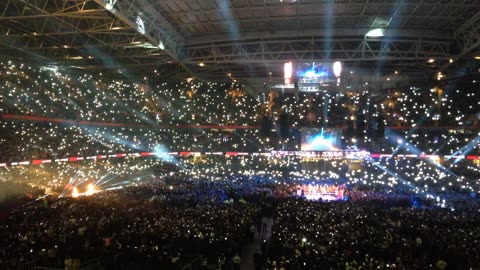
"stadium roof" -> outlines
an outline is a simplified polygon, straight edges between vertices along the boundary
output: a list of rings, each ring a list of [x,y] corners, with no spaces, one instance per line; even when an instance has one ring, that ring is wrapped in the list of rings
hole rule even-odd
[[[182,71],[202,78],[221,78],[230,75],[237,77],[266,77],[271,73],[281,76],[282,64],[287,61],[333,61],[340,60],[355,67],[387,71],[397,70],[438,72],[459,59],[472,58],[480,51],[480,0],[220,0],[1,0],[0,5],[0,48],[2,57],[29,59],[44,65],[55,65],[68,67],[140,71],[157,69],[160,73],[170,76]],[[376,35],[366,34],[374,29]]]

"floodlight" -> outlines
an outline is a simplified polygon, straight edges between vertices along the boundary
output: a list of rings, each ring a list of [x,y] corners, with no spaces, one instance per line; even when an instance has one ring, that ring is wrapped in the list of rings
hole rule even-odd
[[[365,36],[368,37],[380,37],[384,36],[384,29],[380,28],[375,28],[377,29],[373,29],[367,32]]]
[[[334,62],[333,66],[333,70],[334,74],[337,78],[340,77],[342,70],[342,65],[340,61],[335,61],[337,62]]]
[[[135,21],[136,21],[137,28],[139,33],[144,34],[146,33],[146,31],[143,19],[139,16],[137,16]]]

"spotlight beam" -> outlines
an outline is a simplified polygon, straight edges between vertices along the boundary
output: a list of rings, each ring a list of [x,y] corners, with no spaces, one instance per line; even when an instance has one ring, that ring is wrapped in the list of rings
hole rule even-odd
[[[451,159],[455,156],[465,156],[475,148],[475,146],[479,144],[480,142],[480,136],[476,136],[475,138],[461,148],[451,155],[450,156],[447,160],[447,161]],[[456,158],[455,162],[452,164],[455,164],[463,158]]]

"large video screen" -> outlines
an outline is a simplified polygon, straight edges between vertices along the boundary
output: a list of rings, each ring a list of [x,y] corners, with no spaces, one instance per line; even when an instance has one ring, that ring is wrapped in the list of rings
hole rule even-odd
[[[333,70],[333,63],[325,62],[305,62],[303,63],[296,63],[295,68],[295,76],[299,83],[325,83],[336,79]]]
[[[341,140],[342,130],[339,128],[326,129],[312,128],[307,128],[305,129],[301,129],[301,150],[308,151],[333,151],[341,149]]]

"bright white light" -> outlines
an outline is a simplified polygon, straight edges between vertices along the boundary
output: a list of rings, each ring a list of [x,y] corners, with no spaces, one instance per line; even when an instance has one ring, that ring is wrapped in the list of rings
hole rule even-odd
[[[288,62],[283,65],[283,78],[285,78],[285,83],[290,83],[288,82],[292,79],[292,75],[293,69],[292,62]]]
[[[342,65],[340,61],[335,61],[337,62],[334,62],[333,66],[333,70],[334,74],[337,78],[340,77],[342,70]]]
[[[146,33],[143,19],[139,16],[137,16],[136,19],[137,28],[139,33],[144,34]]]
[[[158,49],[159,47],[162,51],[163,50],[165,49],[164,45],[162,41],[161,40],[158,46]]]
[[[44,66],[39,69],[44,70],[45,70],[53,72],[58,72],[58,67],[54,66]]]
[[[117,0],[108,0],[106,4],[105,5],[105,9],[109,10],[110,11],[112,10]]]
[[[373,29],[367,32],[365,36],[368,37],[380,37],[384,36],[384,29],[380,28],[375,28],[377,29]]]

